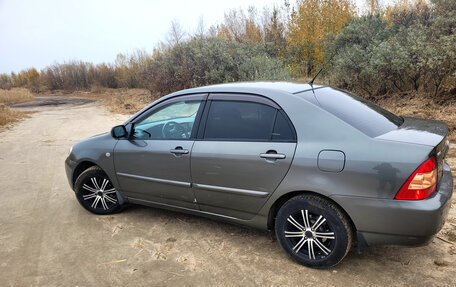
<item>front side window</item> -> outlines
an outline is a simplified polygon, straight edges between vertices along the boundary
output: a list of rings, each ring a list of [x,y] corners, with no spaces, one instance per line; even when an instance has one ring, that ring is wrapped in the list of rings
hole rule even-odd
[[[277,110],[270,106],[258,103],[249,102],[223,101],[213,101],[211,104],[204,133],[204,139],[241,140],[271,140],[275,118]]]
[[[201,104],[201,101],[182,101],[176,102],[164,106],[154,111],[148,116],[134,125],[134,138],[139,139],[189,139],[192,133],[195,119],[199,108]]]

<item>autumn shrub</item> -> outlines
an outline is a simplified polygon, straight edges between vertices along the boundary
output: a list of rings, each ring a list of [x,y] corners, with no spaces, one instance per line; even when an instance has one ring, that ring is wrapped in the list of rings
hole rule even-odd
[[[147,87],[152,91],[165,93],[187,88],[210,84],[240,81],[267,80],[291,80],[290,72],[283,67],[283,61],[273,56],[275,52],[274,47],[267,43],[239,42],[228,40],[224,38],[209,37],[207,38],[195,38],[156,55],[146,71]]]
[[[11,76],[7,74],[0,74],[0,89],[9,89],[13,87],[13,82]]]
[[[454,84],[456,68],[456,11],[449,8],[443,9],[441,5],[451,5],[451,1],[441,0],[435,0],[433,5],[419,2],[421,6],[415,6],[397,7],[389,12],[388,19],[375,14],[352,19],[338,35],[334,35],[328,39],[327,57],[332,59],[328,75],[331,83],[337,86],[372,96],[412,90],[431,93],[435,96],[442,91],[442,84],[447,82],[454,88]]]
[[[89,68],[89,83],[94,86],[110,88],[116,88],[118,87],[118,83],[116,77],[116,73],[114,65],[100,64],[95,66],[91,65]]]
[[[293,6],[287,1],[271,10],[265,8],[261,16],[255,8],[249,8],[246,13],[241,9],[228,11],[221,22],[205,30],[201,23],[195,35],[189,36],[174,20],[166,43],[161,43],[150,53],[139,50],[130,54],[119,54],[113,63],[95,64],[79,61],[73,61],[49,66],[39,72],[33,68],[9,75],[0,75],[0,88],[25,87],[37,92],[43,86],[50,90],[81,90],[111,88],[148,89],[154,94],[162,95],[176,90],[205,85],[239,81],[308,79],[315,75],[320,68],[325,68],[318,81],[370,96],[408,92],[428,93],[433,95],[454,94],[456,90],[456,0],[401,0],[383,10],[377,1],[369,1],[369,14],[358,15],[352,0],[297,0]]]
[[[145,72],[146,67],[151,60],[151,56],[145,52],[139,50],[134,53],[128,56],[123,54],[119,54],[116,59],[114,66],[114,75],[117,86],[123,88],[137,88],[142,86],[141,80]]]
[[[370,95],[378,93],[382,86],[377,84],[384,80],[377,78],[387,76],[377,72],[379,68],[376,62],[376,58],[379,50],[383,48],[381,44],[385,42],[389,37],[391,33],[391,29],[386,21],[382,20],[380,16],[369,15],[369,16],[358,18],[353,18],[348,25],[344,27],[339,34],[328,40],[330,43],[326,58],[332,58],[330,70],[327,74],[330,78],[330,82],[335,85],[343,88],[360,92],[366,93]],[[377,77],[372,76],[377,74]]]
[[[72,61],[67,63],[61,64],[55,64],[46,68],[42,73],[43,81],[50,90],[62,89],[67,90],[73,90],[88,89],[93,83],[93,78],[91,78],[89,72],[92,64],[80,61]]]
[[[34,92],[39,90],[41,78],[40,79],[40,74],[35,68],[31,68],[29,69],[23,70],[18,73],[13,73],[11,74],[11,78],[12,82],[15,87],[24,87],[28,88]]]

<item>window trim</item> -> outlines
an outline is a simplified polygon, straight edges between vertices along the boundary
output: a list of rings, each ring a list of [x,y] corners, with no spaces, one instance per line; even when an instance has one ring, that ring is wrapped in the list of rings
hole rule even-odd
[[[195,119],[190,137],[186,139],[162,138],[152,138],[148,139],[138,138],[136,139],[130,136],[127,140],[148,140],[146,141],[154,140],[165,141],[163,140],[174,141],[178,140],[187,141],[194,141],[198,132],[202,114],[205,109],[206,100],[209,94],[206,93],[202,94],[196,94],[182,95],[170,98],[162,101],[151,107],[139,115],[127,124],[133,126],[130,130],[134,129],[134,125],[139,122],[148,117],[159,109],[165,106],[175,103],[185,101],[200,101],[201,103],[198,109]]]
[[[273,101],[265,97],[257,95],[250,94],[234,93],[212,93],[208,96],[207,100],[224,101],[234,101],[238,102],[241,101],[257,103],[267,105],[272,107],[276,109],[281,109],[281,107]]]
[[[262,96],[247,94],[213,93],[215,94],[209,94],[201,117],[195,141],[220,141],[229,142],[227,141],[236,142],[270,142],[297,143],[297,133],[290,119],[281,107],[271,100]],[[228,138],[204,138],[204,135],[208,120],[209,111],[214,101],[248,102],[260,104],[269,106],[275,109],[274,119],[271,128],[271,135],[269,139],[250,139]],[[292,131],[293,139],[289,140],[272,139],[274,127],[279,113],[281,113],[284,117]]]

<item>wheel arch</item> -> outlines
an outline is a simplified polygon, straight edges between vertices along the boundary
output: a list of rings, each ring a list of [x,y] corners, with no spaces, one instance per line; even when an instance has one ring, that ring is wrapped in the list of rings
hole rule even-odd
[[[354,233],[357,231],[356,226],[350,216],[343,207],[331,198],[316,192],[310,191],[292,191],[283,195],[276,200],[271,207],[268,214],[267,227],[270,231],[274,229],[276,215],[285,202],[294,197],[300,195],[311,195],[316,196],[329,201],[340,209],[340,210],[346,217],[348,219]]]
[[[72,181],[73,188],[76,182],[76,181],[80,174],[89,168],[95,166],[100,167],[92,161],[84,160],[77,165],[73,172]]]

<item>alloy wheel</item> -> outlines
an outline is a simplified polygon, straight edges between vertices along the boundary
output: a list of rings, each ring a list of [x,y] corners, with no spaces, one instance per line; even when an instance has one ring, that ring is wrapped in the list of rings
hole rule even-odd
[[[292,251],[300,255],[306,256],[309,260],[323,259],[330,255],[334,247],[336,238],[334,231],[330,227],[326,219],[321,215],[314,214],[305,209],[288,216],[284,235],[286,239],[292,247]]]
[[[109,179],[101,177],[91,177],[86,179],[82,186],[82,199],[92,208],[96,210],[103,210],[105,211],[110,209],[117,205],[117,201],[116,190],[113,186]]]

